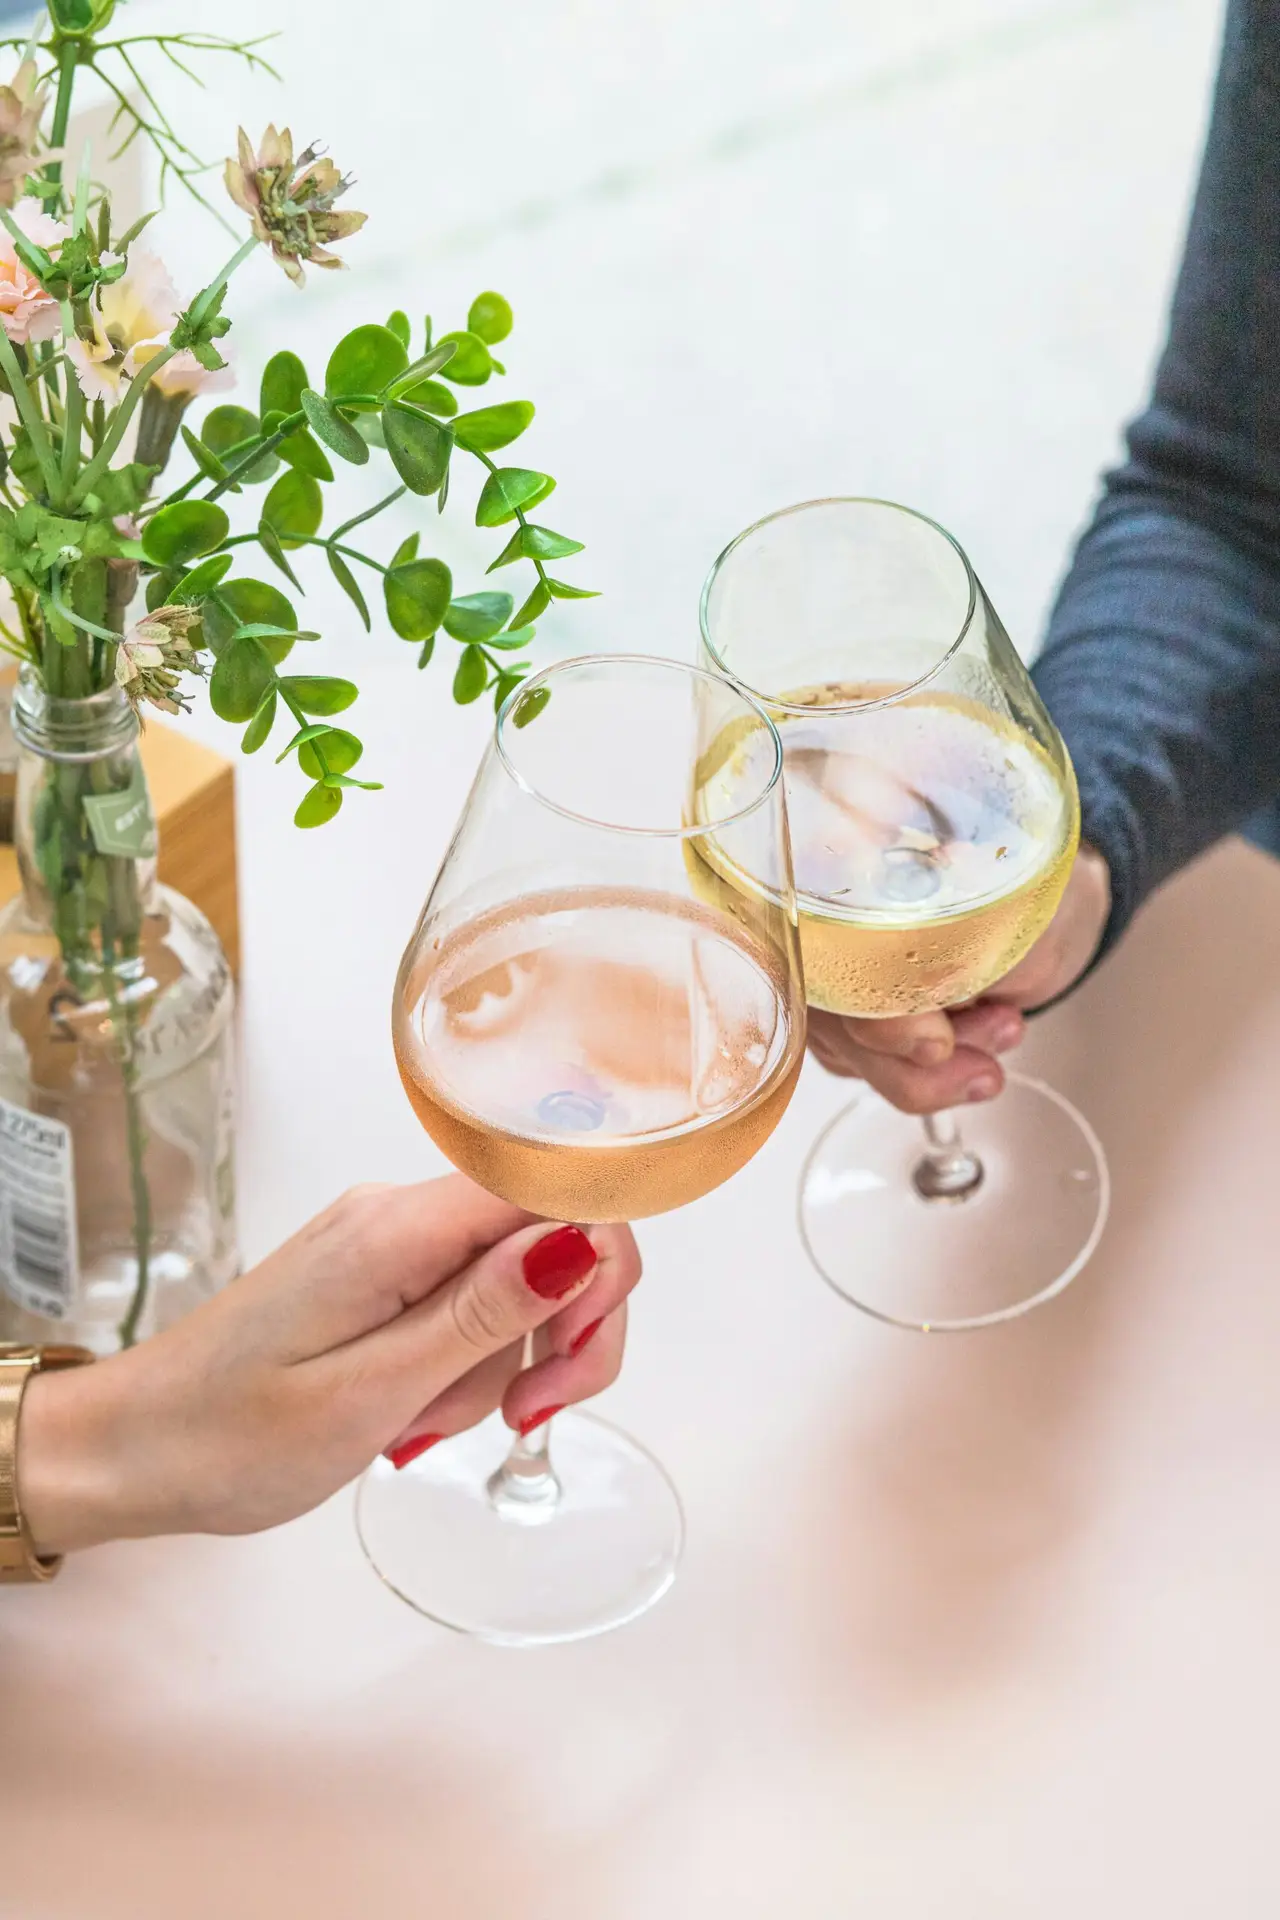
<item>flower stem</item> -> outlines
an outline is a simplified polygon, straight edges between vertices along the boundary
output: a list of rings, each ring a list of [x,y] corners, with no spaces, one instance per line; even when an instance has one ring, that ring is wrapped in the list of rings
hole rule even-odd
[[[149,359],[132,381],[95,456],[83,471],[71,495],[70,505],[78,506],[109,467],[111,458],[121,443],[132,417],[151,379],[179,351],[170,345]]]
[[[55,149],[64,147],[69,124],[73,93],[79,58],[79,46],[75,40],[67,40],[59,48],[58,65],[59,78],[50,132],[50,143]],[[61,188],[62,176],[62,160],[50,161],[44,170],[46,179]],[[56,205],[61,206],[63,197],[60,191]]]
[[[48,490],[52,496],[57,494],[59,477],[52,449],[43,419],[28,386],[13,346],[4,328],[0,324],[0,367],[7,380],[20,417],[29,437]]]
[[[150,1292],[151,1201],[145,1168],[146,1132],[142,1117],[137,1064],[136,1019],[130,1007],[120,1008],[114,962],[109,957],[104,971],[116,1034],[123,1086],[127,1149],[132,1199],[136,1276],[133,1298],[118,1333],[123,1349],[134,1346]]]
[[[361,551],[336,542],[332,539],[290,533],[286,537],[290,545],[311,545],[332,550],[347,557],[352,558],[385,575],[390,569]],[[256,542],[258,538],[256,531],[230,537],[222,543],[223,550],[237,546]]]
[[[80,460],[82,427],[84,416],[84,398],[74,373],[69,369],[67,382],[61,468],[61,481],[64,494],[69,492],[74,482],[76,468]],[[63,302],[61,308],[64,338],[69,339],[74,336],[74,323],[70,302]]]

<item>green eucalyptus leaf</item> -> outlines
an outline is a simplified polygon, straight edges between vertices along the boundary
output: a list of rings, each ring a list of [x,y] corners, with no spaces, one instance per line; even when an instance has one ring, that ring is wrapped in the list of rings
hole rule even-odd
[[[319,781],[308,790],[294,814],[295,825],[301,828],[312,828],[324,825],[335,817],[342,804],[343,794],[340,789],[331,788]]]
[[[544,710],[551,697],[550,689],[544,686],[530,689],[518,702],[513,713],[514,726],[521,729],[526,726]]]
[[[435,635],[428,637],[422,646],[417,662],[417,668],[421,671],[428,666],[433,655],[435,644]]]
[[[561,558],[583,550],[583,543],[568,538],[545,527],[530,524],[521,528],[522,551],[527,558],[542,560]]]
[[[301,405],[301,394],[309,384],[304,364],[297,355],[289,351],[280,351],[269,360],[263,372],[260,389],[260,413],[264,421],[273,411],[288,416],[297,412]]]
[[[427,381],[444,367],[455,356],[457,349],[455,342],[447,341],[432,349],[428,349],[421,358],[411,363],[385,390],[384,397],[389,399],[398,397],[415,383]]]
[[[167,596],[167,604],[197,604],[216,586],[222,581],[234,563],[234,555],[229,553],[213,554],[178,580]]]
[[[210,681],[210,701],[215,713],[225,721],[243,723],[252,718],[274,681],[274,667],[268,653],[258,640],[248,636],[233,638],[217,656]]]
[[[277,708],[277,694],[273,685],[264,697],[246,728],[241,741],[241,751],[246,754],[257,752],[268,739],[275,720]]]
[[[148,522],[141,542],[148,559],[161,566],[181,566],[219,546],[228,535],[230,523],[224,510],[213,502],[186,500],[161,508]]]
[[[433,414],[448,418],[456,414],[458,404],[456,398],[449,388],[434,380],[423,380],[417,384],[398,392],[395,397]]]
[[[368,444],[357,429],[325,398],[308,388],[303,394],[301,403],[310,426],[317,438],[342,458],[353,464],[362,465],[368,462],[369,455]]]
[[[228,481],[228,470],[221,460],[201,442],[184,422],[180,430],[184,443],[200,471],[207,479],[220,483]],[[242,490],[239,481],[231,482],[231,490],[238,493]]]
[[[203,422],[201,429],[201,441],[227,469],[237,466],[248,450],[238,454],[234,450],[244,442],[256,439],[263,434],[257,417],[247,409],[236,405],[224,405],[213,409]],[[273,450],[266,454],[238,477],[244,484],[258,484],[270,479],[278,469],[280,462]]]
[[[532,506],[549,495],[556,483],[551,477],[537,471],[518,468],[499,468],[486,479],[476,508],[475,521],[478,526],[497,526],[513,520],[517,509]]]
[[[484,692],[488,677],[487,665],[478,647],[470,645],[464,649],[455,672],[452,689],[454,701],[460,704],[470,704]]]
[[[324,777],[324,783],[326,787],[342,789],[353,788],[369,791],[383,791],[383,783],[375,781],[364,781],[342,773],[332,772]]]
[[[325,551],[332,572],[338,583],[356,608],[366,632],[371,631],[371,619],[366,599],[346,560],[330,546]]]
[[[536,628],[532,625],[526,625],[488,638],[485,644],[489,647],[505,651],[515,651],[529,645],[536,635]]]
[[[387,330],[393,333],[408,352],[411,338],[411,324],[407,315],[401,310],[395,310],[389,316],[386,323]]]
[[[404,539],[396,550],[391,563],[393,569],[400,566],[417,557],[420,539],[418,532],[412,532]]]
[[[472,304],[468,314],[467,328],[488,345],[498,344],[510,334],[513,324],[513,315],[510,305],[502,295],[490,291],[480,294]]]
[[[340,340],[327,365],[325,379],[325,393],[331,397],[378,393],[408,367],[408,355],[405,344],[388,328],[372,324],[357,327]]]
[[[351,682],[342,678],[323,676],[286,676],[279,681],[280,689],[304,712],[321,716],[327,716],[343,711],[358,698],[358,688]]]
[[[266,497],[262,511],[262,520],[271,527],[284,547],[298,546],[306,538],[315,534],[323,517],[323,497],[319,482],[312,476],[292,467],[276,480]]]
[[[526,601],[513,617],[512,626],[518,629],[539,619],[546,611],[550,603],[551,597],[545,582],[540,578]]]
[[[523,538],[524,528],[521,524],[502,551],[486,570],[490,573],[524,558]]]
[[[321,481],[332,482],[334,478],[334,471],[323,449],[305,428],[298,428],[280,444],[278,450],[280,457],[291,466]]]
[[[259,543],[266,554],[301,593],[301,585],[287,559],[279,537],[272,525],[264,519],[259,524],[257,535]]]
[[[421,641],[434,634],[440,626],[450,603],[452,580],[449,568],[439,559],[427,558],[413,560],[393,568],[384,577],[384,593],[388,620],[394,632],[401,638],[412,641]]]
[[[599,590],[589,590],[572,586],[548,576],[546,580],[546,587],[553,598],[565,600],[571,600],[600,597]]]
[[[514,605],[513,595],[500,592],[481,592],[451,601],[442,622],[445,631],[455,639],[469,642],[486,641],[500,632],[509,618]]]
[[[444,481],[453,447],[452,430],[434,419],[411,411],[397,404],[389,404],[381,416],[386,447],[398,474],[412,493],[425,496],[436,492]]]
[[[316,722],[300,729],[277,756],[275,764],[279,765],[305,742],[322,736],[332,730],[327,722]]]
[[[469,330],[444,334],[437,346],[451,345],[455,350],[442,368],[445,378],[456,384],[469,385],[480,385],[487,382],[493,370],[493,360],[483,340]]]
[[[166,604],[171,593],[182,577],[178,571],[173,569],[163,569],[150,577],[147,582],[145,596],[145,604],[148,611],[153,611],[162,604]]]
[[[534,403],[522,400],[507,402],[459,415],[453,423],[453,430],[459,444],[470,450],[492,452],[508,445],[527,429],[535,414]]]
[[[218,601],[227,607],[240,625],[260,624],[289,633],[297,633],[298,617],[289,599],[273,584],[250,578],[243,578],[228,582],[219,588]]]
[[[220,458],[241,443],[258,437],[260,430],[258,417],[248,409],[241,406],[229,404],[216,407],[208,414],[201,428],[201,438],[204,444]]]
[[[318,640],[321,636],[315,631],[300,630],[294,631],[282,629],[272,624],[257,622],[250,622],[237,627],[233,638],[248,636],[263,641],[286,640],[290,642]]]
[[[384,449],[386,445],[381,415],[373,412],[356,413],[352,423],[370,446]]]
[[[364,749],[363,744],[354,734],[342,729],[330,728],[321,735],[317,734],[299,746],[298,755],[299,764],[311,779],[322,779],[325,773],[347,773],[361,759]],[[324,754],[325,767],[321,766],[316,747]]]

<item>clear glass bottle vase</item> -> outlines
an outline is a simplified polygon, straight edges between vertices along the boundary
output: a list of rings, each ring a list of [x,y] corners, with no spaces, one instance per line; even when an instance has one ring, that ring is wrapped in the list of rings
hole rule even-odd
[[[73,1341],[105,1354],[166,1326],[234,1276],[238,1266],[234,1218],[234,990],[219,939],[199,909],[156,879],[154,824],[137,745],[138,720],[118,687],[75,700],[48,698],[33,673],[24,670],[12,708],[18,760],[15,834],[22,892],[0,913],[0,1339]]]

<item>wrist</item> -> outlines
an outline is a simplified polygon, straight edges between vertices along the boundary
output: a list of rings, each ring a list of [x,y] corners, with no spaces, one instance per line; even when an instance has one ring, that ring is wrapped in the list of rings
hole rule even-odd
[[[58,1372],[37,1373],[27,1385],[18,1426],[16,1455],[18,1499],[28,1529],[40,1557],[55,1557],[140,1531],[131,1517],[122,1441],[127,1416],[115,1376],[121,1363],[115,1361]]]

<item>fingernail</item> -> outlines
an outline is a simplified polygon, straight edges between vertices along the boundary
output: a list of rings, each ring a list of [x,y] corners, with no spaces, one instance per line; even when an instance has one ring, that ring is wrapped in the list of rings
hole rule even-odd
[[[1001,1023],[996,1029],[992,1044],[995,1051],[1000,1052],[1009,1050],[1018,1044],[1022,1035],[1022,1023],[1012,1019]]]
[[[426,1433],[409,1439],[386,1450],[385,1456],[397,1471],[401,1470],[443,1439],[444,1435],[437,1433]]]
[[[523,1261],[523,1272],[526,1283],[539,1297],[548,1300],[559,1299],[587,1276],[597,1263],[597,1254],[588,1237],[575,1225],[564,1225],[543,1236],[527,1252]]]
[[[910,1058],[916,1064],[927,1067],[939,1064],[948,1056],[950,1050],[946,1041],[940,1038],[932,1038],[919,1041],[910,1049]]]
[[[966,1100],[972,1104],[988,1100],[996,1096],[1000,1090],[1001,1082],[997,1075],[990,1074],[981,1074],[970,1082],[966,1090]]]
[[[603,1323],[603,1316],[590,1323],[582,1330],[571,1343],[570,1354],[576,1356],[591,1340],[599,1330]]]
[[[538,1411],[519,1424],[520,1436],[525,1437],[550,1420],[557,1414],[564,1410],[562,1405],[554,1405]]]

